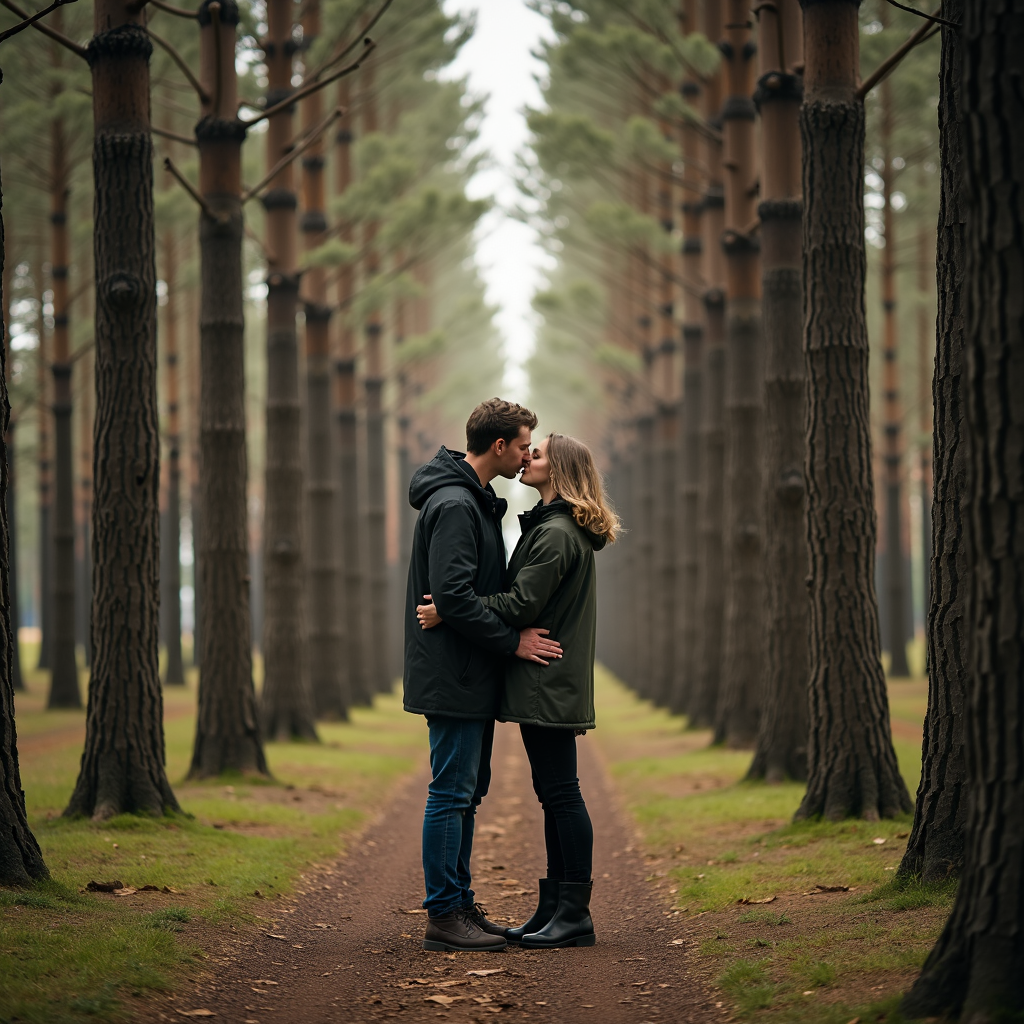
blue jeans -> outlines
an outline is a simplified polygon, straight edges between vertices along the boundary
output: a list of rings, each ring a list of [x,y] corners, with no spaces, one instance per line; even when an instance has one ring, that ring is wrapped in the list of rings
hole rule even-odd
[[[470,868],[476,809],[487,792],[490,780],[490,763],[495,721],[464,719],[441,716],[428,716],[432,779],[428,791],[423,828],[422,852],[426,897],[422,904],[430,917],[443,916],[460,907],[470,907],[474,902]]]

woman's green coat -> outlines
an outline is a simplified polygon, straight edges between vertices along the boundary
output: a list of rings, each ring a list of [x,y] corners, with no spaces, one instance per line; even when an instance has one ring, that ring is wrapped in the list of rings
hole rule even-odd
[[[531,661],[508,659],[505,689],[499,717],[502,721],[580,729],[595,728],[594,689],[594,668],[596,645],[596,570],[594,553],[605,546],[605,538],[591,534],[576,523],[566,502],[558,498],[547,505],[539,504],[519,517],[523,532],[508,566],[509,592],[482,598],[505,622],[519,630],[528,626],[545,629],[562,645],[563,657],[544,666]]]

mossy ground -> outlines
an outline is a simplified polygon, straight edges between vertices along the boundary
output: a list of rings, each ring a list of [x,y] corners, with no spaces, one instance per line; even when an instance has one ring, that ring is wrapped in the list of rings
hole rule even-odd
[[[638,700],[606,672],[598,672],[598,728],[593,734],[636,822],[654,886],[666,890],[666,930],[691,939],[691,967],[721,992],[722,1003],[742,1019],[823,1024],[901,1020],[896,1006],[932,946],[952,903],[953,886],[903,886],[893,881],[911,825],[911,816],[880,822],[791,821],[804,789],[800,783],[772,784],[743,782],[752,754],[709,746],[709,733],[686,730],[686,722]],[[894,741],[901,768],[912,795],[920,773],[920,737],[926,702],[925,680],[902,680],[889,683]],[[849,891],[821,892],[817,887],[849,887]]]
[[[158,819],[123,816],[101,823],[61,818],[76,778],[84,731],[84,711],[45,712],[46,675],[29,671],[27,692],[16,695],[16,711],[23,786],[30,819],[53,879],[26,892],[0,889],[0,1024],[128,1019],[134,997],[174,986],[200,969],[212,932],[250,927],[272,899],[290,894],[305,867],[338,855],[398,779],[420,764],[426,748],[424,720],[404,713],[396,696],[379,697],[373,708],[354,709],[349,723],[320,724],[321,744],[267,744],[266,751],[274,781],[237,777],[196,784],[185,782],[194,732],[195,684],[164,690],[168,775],[185,813]],[[119,881],[136,889],[148,884],[177,891],[142,892],[124,897],[83,891],[90,881]],[[35,665],[35,651],[28,650],[23,664]]]

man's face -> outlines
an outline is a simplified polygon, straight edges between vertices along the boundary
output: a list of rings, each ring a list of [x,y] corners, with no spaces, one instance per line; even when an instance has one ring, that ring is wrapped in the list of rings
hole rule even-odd
[[[495,442],[495,450],[499,463],[499,475],[511,480],[530,463],[532,446],[532,431],[527,427],[523,426],[515,439],[508,443],[501,439]]]

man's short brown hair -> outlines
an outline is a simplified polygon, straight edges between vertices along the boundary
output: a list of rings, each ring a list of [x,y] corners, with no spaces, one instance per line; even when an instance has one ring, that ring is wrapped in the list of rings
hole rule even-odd
[[[538,421],[536,414],[520,405],[496,398],[492,398],[478,405],[471,414],[466,425],[467,448],[470,453],[479,455],[487,451],[496,440],[501,439],[510,444],[519,434],[521,428],[525,426],[532,431],[537,425]]]

